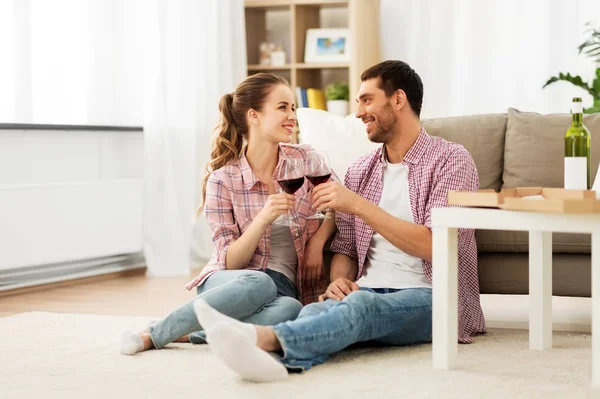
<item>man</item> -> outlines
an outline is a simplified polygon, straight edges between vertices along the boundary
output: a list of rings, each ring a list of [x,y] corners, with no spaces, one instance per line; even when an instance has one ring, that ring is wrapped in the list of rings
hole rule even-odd
[[[420,77],[409,65],[400,61],[385,61],[368,69],[362,74],[356,116],[366,124],[369,140],[384,144],[349,167],[345,180],[345,186],[335,182],[324,183],[313,190],[313,207],[319,209],[334,208],[338,231],[330,249],[335,253],[331,265],[331,283],[318,302],[305,307],[296,320],[272,326],[255,326],[230,319],[215,311],[202,301],[196,301],[195,308],[200,324],[204,326],[213,351],[231,368],[246,379],[257,381],[273,381],[287,378],[287,368],[305,370],[326,360],[329,355],[357,342],[376,341],[391,345],[407,345],[431,342],[432,260],[431,209],[448,206],[447,195],[449,190],[477,190],[478,176],[472,157],[462,146],[427,134],[420,124],[423,88]],[[459,230],[458,247],[459,261],[459,342],[470,343],[472,336],[486,331],[479,299],[476,244],[473,230]],[[284,353],[280,362],[266,352]]]

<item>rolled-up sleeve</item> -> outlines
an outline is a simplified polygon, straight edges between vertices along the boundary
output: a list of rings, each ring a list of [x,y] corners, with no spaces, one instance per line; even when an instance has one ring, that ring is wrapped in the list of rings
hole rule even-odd
[[[335,219],[337,230],[336,234],[329,249],[333,252],[343,254],[354,259],[358,259],[355,235],[355,225],[354,220],[355,216],[344,212],[336,211],[335,214]],[[350,178],[351,168],[349,168],[345,177],[345,184],[350,190],[355,191],[350,183],[351,179]]]
[[[240,237],[240,231],[234,217],[231,190],[227,180],[212,174],[207,181],[206,195],[206,199],[204,207],[205,216],[208,222],[211,232],[213,244],[213,249],[212,262],[222,270],[226,270],[226,257],[229,246]]]

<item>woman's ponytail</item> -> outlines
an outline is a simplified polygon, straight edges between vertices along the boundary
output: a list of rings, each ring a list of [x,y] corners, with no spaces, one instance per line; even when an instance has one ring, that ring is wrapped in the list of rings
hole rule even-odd
[[[220,115],[221,114],[219,123],[215,129],[216,135],[213,144],[210,159],[206,166],[205,173],[202,184],[202,204],[196,212],[196,218],[202,211],[206,197],[206,187],[210,173],[220,168],[239,156],[243,147],[243,137],[237,129],[233,113],[233,103],[234,99],[232,94],[228,93],[221,97],[219,104]]]

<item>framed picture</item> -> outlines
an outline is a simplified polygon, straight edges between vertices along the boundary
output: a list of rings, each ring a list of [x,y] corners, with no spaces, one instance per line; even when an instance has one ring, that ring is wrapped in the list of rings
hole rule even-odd
[[[305,54],[304,59],[305,63],[341,62],[350,62],[350,33],[349,29],[308,29],[306,35]]]

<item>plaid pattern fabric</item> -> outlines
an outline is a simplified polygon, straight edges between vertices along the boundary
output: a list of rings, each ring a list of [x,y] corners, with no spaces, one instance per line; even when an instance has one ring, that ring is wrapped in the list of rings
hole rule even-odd
[[[450,190],[477,190],[479,185],[478,174],[472,157],[464,147],[437,137],[429,136],[423,128],[417,139],[402,161],[409,169],[409,187],[411,207],[415,223],[431,228],[431,209],[438,207],[448,207],[447,195]],[[471,343],[473,335],[485,333],[485,322],[480,303],[477,267],[477,251],[475,239],[475,231],[471,229],[459,229],[458,238],[458,281],[459,343]],[[364,268],[366,256],[373,233],[373,229],[358,217],[340,212],[336,212],[336,222],[338,230],[330,249],[358,260],[358,269],[357,280],[361,277]],[[383,188],[382,183],[384,160],[383,145],[355,162],[349,169],[345,177],[345,185],[351,190],[375,204],[379,204]],[[431,282],[432,276],[432,263],[423,259],[423,270]]]
[[[213,253],[211,259],[198,276],[185,286],[189,290],[202,284],[209,276],[218,271],[226,269],[226,256],[229,246],[241,236],[264,206],[269,195],[267,185],[259,181],[251,169],[244,152],[241,156],[227,165],[211,173],[208,180],[204,210],[211,231],[213,243]],[[305,179],[304,185],[296,192],[296,207],[292,215],[299,227],[290,227],[295,249],[298,257],[297,284],[301,301],[306,304],[316,301],[327,287],[327,279],[323,274],[317,284],[310,284],[302,279],[303,262],[306,243],[318,228],[318,220],[307,220],[315,211],[311,209],[310,183]],[[264,271],[268,265],[270,250],[271,227],[269,226],[266,232],[260,240],[252,257],[244,269]],[[273,174],[275,179],[286,158],[300,158],[306,161],[306,168],[310,167],[306,154],[314,150],[308,145],[287,145],[281,144],[279,150],[279,162]],[[280,187],[275,181],[276,188]]]

